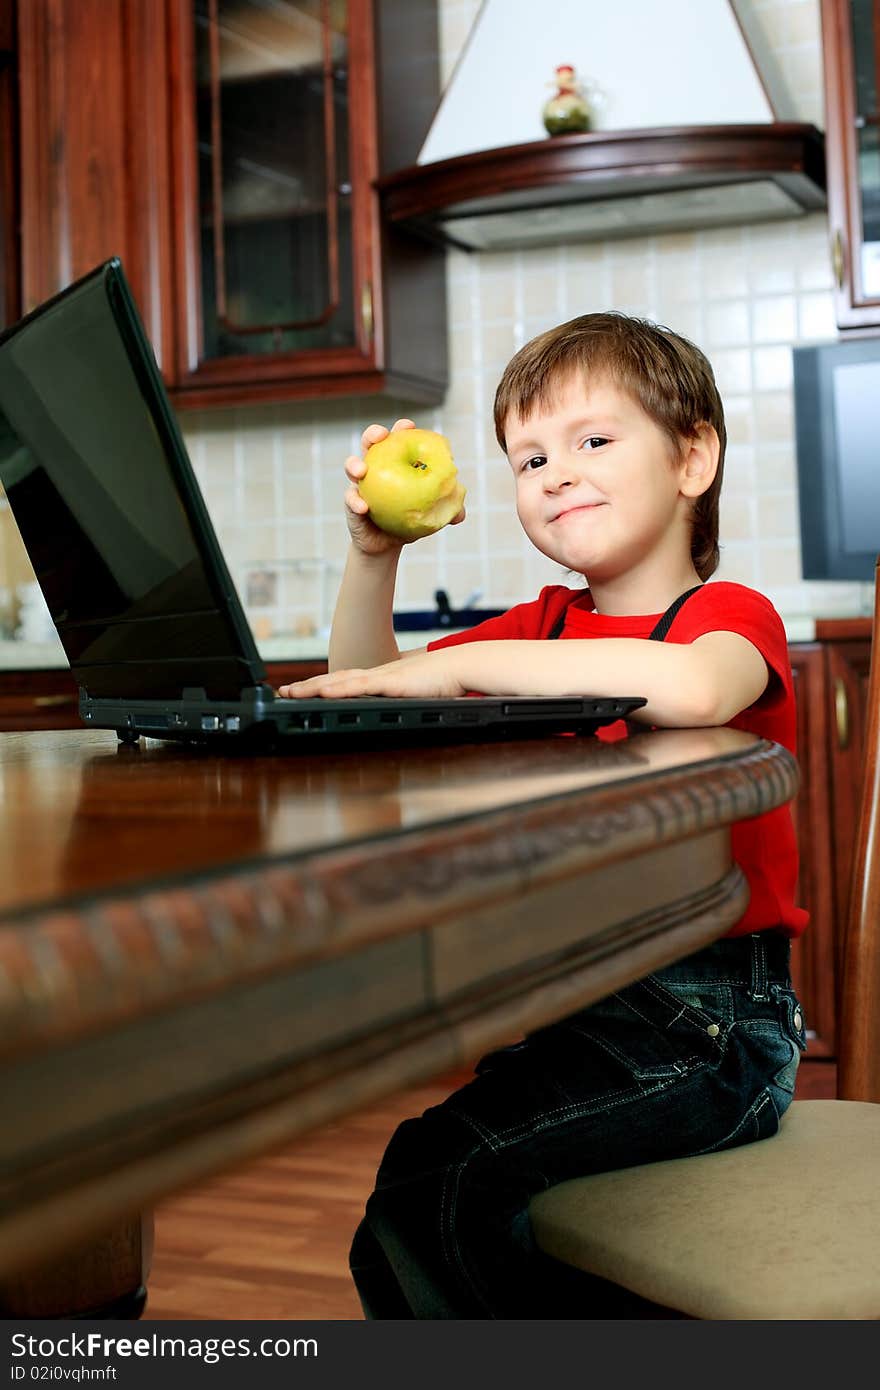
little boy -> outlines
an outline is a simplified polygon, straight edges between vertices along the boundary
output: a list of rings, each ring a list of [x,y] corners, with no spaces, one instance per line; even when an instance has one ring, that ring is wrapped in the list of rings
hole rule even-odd
[[[530,341],[508,364],[495,395],[495,431],[513,472],[518,516],[530,540],[547,556],[587,579],[588,589],[546,586],[536,600],[413,653],[398,652],[390,616],[401,543],[375,528],[355,485],[365,471],[362,459],[347,459],[346,509],[352,542],[333,622],[328,675],[281,688],[282,696],[459,696],[467,693],[601,696],[637,689],[648,701],[633,717],[651,726],[732,725],[795,749],[795,710],[784,626],[767,598],[733,582],[706,584],[718,565],[718,503],[726,438],[723,411],[709,362],[694,345],[666,329],[621,314],[583,315]],[[794,900],[798,860],[791,814],[786,806],[733,828],[733,851],[752,893],[744,916],[722,941],[478,1062],[473,1081],[394,1133],[352,1248],[351,1269],[368,1318],[585,1317],[585,1278],[545,1257],[535,1246],[527,1213],[533,1194],[576,1175],[728,1147],[773,1134],[792,1097],[805,1026],[789,977],[789,944],[807,922]],[[388,432],[373,424],[363,434],[363,449]]]

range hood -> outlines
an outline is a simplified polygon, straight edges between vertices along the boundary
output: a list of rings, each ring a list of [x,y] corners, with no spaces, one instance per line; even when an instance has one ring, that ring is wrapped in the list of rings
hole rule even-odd
[[[785,218],[825,208],[824,139],[816,126],[792,119],[791,103],[750,0],[616,0],[582,0],[554,5],[538,0],[484,0],[464,51],[443,96],[415,166],[385,175],[378,183],[384,215],[390,222],[469,250],[491,250]],[[557,65],[573,64],[595,109],[589,133],[546,136],[540,115]]]

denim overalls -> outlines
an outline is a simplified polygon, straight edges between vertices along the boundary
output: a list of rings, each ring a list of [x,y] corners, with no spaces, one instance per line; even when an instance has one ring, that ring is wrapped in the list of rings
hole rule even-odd
[[[788,937],[767,929],[751,936],[726,938],[480,1060],[473,1080],[419,1117],[403,1122],[392,1136],[352,1246],[350,1268],[368,1319],[527,1319],[588,1317],[595,1279],[544,1256],[534,1241],[528,1215],[531,1196],[569,1178],[648,1162],[730,1148],[773,1135],[792,1098],[800,1055],[806,1046],[803,1015],[790,983]],[[661,641],[690,590],[666,612],[650,637]]]

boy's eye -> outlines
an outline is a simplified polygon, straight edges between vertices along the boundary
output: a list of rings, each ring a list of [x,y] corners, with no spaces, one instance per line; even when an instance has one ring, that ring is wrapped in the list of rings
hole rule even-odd
[[[601,447],[609,442],[608,438],[603,436],[591,436],[584,440],[581,447],[590,450],[596,449]]]
[[[546,462],[546,456],[540,455],[535,455],[525,460],[522,465],[523,471],[532,471],[541,466]]]

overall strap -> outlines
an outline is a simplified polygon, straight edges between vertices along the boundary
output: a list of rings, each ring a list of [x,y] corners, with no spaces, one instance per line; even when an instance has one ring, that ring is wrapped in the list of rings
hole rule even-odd
[[[663,641],[667,634],[675,617],[688,598],[704,586],[701,584],[690,589],[678,597],[667,609],[649,635],[648,640],[654,640]]]
[[[702,584],[692,588],[681,595],[673,602],[662,616],[646,640],[664,640],[675,617],[687,599],[703,587]],[[567,605],[549,633],[546,640],[558,639],[563,630],[569,605]]]

